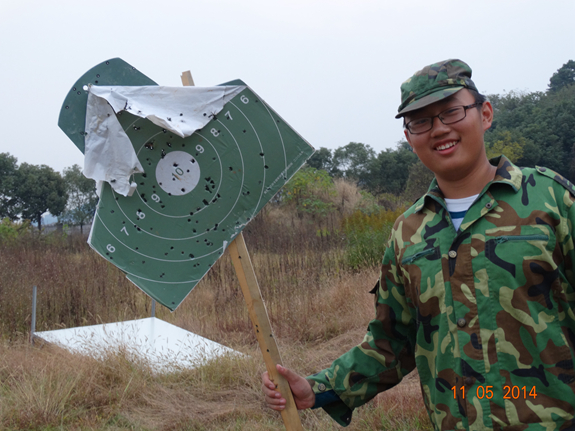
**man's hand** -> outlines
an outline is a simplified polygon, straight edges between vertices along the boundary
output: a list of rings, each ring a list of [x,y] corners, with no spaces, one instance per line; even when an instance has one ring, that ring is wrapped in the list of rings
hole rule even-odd
[[[288,369],[280,365],[276,365],[278,372],[286,378],[292,392],[297,409],[301,410],[313,407],[315,403],[315,395],[306,379],[300,376]],[[286,400],[282,397],[280,392],[276,389],[276,385],[270,379],[267,371],[262,374],[262,390],[265,395],[265,400],[268,406],[273,409],[279,411],[285,409]]]

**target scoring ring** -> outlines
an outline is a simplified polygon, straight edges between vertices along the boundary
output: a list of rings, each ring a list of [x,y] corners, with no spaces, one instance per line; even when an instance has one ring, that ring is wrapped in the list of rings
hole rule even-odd
[[[185,151],[172,151],[160,159],[156,167],[156,179],[159,185],[165,192],[175,196],[182,196],[187,194],[194,190],[200,179],[200,168],[196,159]]]

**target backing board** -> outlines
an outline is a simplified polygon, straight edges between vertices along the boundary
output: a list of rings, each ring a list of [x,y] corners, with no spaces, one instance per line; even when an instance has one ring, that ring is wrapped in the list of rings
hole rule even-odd
[[[219,113],[205,112],[211,119],[203,128],[184,138],[124,110],[115,114],[128,137],[145,172],[130,179],[138,185],[132,196],[123,196],[115,192],[108,183],[104,183],[88,242],[92,248],[123,271],[130,280],[150,296],[174,311],[221,255],[229,244],[306,161],[315,150],[247,85],[246,88],[227,102]],[[156,85],[153,81],[120,59],[111,59],[96,66],[85,74],[72,87],[64,102],[58,124],[80,150],[84,150],[85,120],[88,85]],[[225,85],[246,85],[238,79]]]

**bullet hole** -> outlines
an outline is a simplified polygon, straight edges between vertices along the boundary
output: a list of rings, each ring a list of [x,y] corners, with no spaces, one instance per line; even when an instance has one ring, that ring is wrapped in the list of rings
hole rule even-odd
[[[143,185],[146,183],[142,182],[139,184],[143,186]]]
[[[81,91],[78,91],[77,94],[80,95],[81,95]]]
[[[141,127],[135,126],[132,128],[136,131],[138,131],[142,128]],[[130,109],[129,107],[128,109]]]
[[[122,221],[122,224],[125,224],[125,221]]]
[[[189,169],[185,172],[189,173],[190,172]]]
[[[264,168],[267,169],[269,168],[268,165],[264,165]]]
[[[76,91],[76,87],[72,87],[74,88],[71,90]]]
[[[230,166],[229,169],[231,171],[234,169]]]
[[[196,223],[199,223],[199,220],[196,220]]]
[[[137,247],[135,247],[135,250],[139,250],[139,248]]]
[[[110,210],[111,213],[114,213],[114,210]]]
[[[65,109],[69,109],[69,106],[65,106]]]
[[[195,159],[191,159],[191,163],[195,163]]]
[[[196,233],[197,232],[196,229],[191,230],[194,232],[192,233]]]
[[[180,116],[183,116],[183,113],[180,113]]]
[[[166,252],[165,255],[166,256],[169,254]]]
[[[159,185],[162,186],[162,182],[160,182]]]
[[[162,130],[163,133],[167,133],[167,130],[166,129],[162,129]]]
[[[208,114],[204,113],[203,112],[203,116],[206,116]]]
[[[194,257],[194,255],[193,254],[189,254],[189,257],[193,259]]]
[[[143,178],[147,178],[147,174],[143,173],[145,174],[142,174]]]
[[[171,196],[173,194],[169,193],[168,192],[168,196]]]
[[[160,276],[160,278],[163,278],[165,274],[166,273],[162,273]]]
[[[95,76],[98,78],[101,76],[98,74]]]
[[[262,157],[264,157],[264,153],[262,152],[258,154]]]
[[[246,130],[243,130],[243,133],[246,133]]]
[[[162,210],[164,207],[165,209],[165,205],[161,205]]]
[[[191,222],[191,219],[187,219],[188,222]]]
[[[167,120],[171,122],[172,121],[170,117],[167,117]]]
[[[164,150],[165,149],[162,149],[161,156],[162,160],[166,155],[166,154]]]
[[[185,188],[182,188],[181,191],[184,192],[185,192]]]
[[[170,149],[172,146],[173,145],[169,142],[166,142],[166,144]]]
[[[205,204],[203,205],[207,205],[205,206],[209,205],[209,203],[205,198],[202,202]]]
[[[142,264],[145,264],[145,261],[142,261]]]

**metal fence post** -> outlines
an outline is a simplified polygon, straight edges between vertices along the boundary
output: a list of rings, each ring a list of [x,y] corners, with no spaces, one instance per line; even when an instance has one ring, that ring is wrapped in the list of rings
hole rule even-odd
[[[31,328],[30,341],[33,346],[34,343],[34,336],[36,325],[36,315],[37,293],[37,287],[35,284],[33,287],[32,309],[31,324]]]

